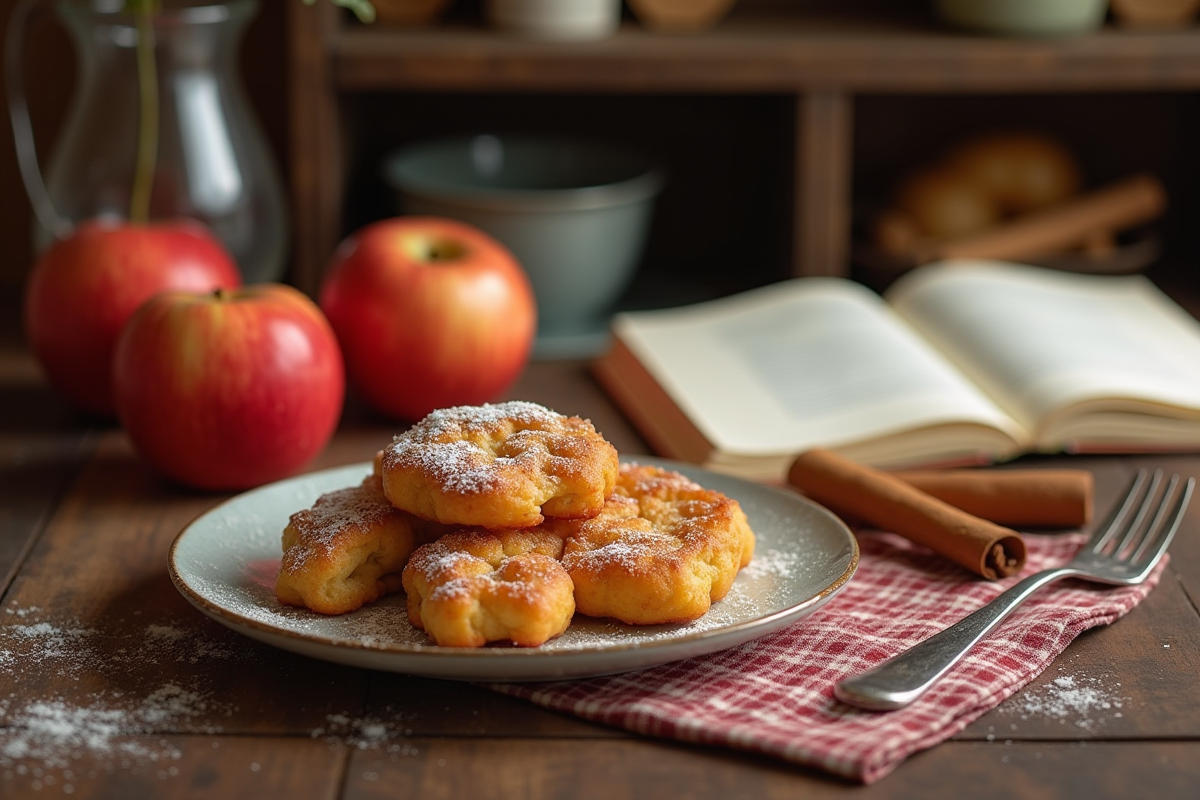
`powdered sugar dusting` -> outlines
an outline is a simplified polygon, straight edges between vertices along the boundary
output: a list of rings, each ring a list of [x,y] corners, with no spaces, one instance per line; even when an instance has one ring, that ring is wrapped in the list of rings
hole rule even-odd
[[[151,624],[146,627],[142,647],[138,653],[133,654],[123,651],[131,658],[158,664],[160,660],[171,660],[195,664],[206,661],[225,660],[238,658],[238,651],[227,641],[214,639],[197,633],[193,628],[174,624]]]
[[[592,542],[586,539],[580,540],[581,548],[572,550],[564,556],[563,562],[568,569],[601,570],[609,566],[617,566],[631,573],[644,571],[648,558],[655,557],[669,559],[681,549],[682,543],[679,539],[661,533],[631,529],[622,531],[620,538],[605,542]],[[581,549],[593,544],[598,545],[590,549]]]
[[[697,492],[705,492],[704,488],[694,480],[678,472],[658,468],[653,465],[643,465],[635,461],[625,462],[621,471],[620,482],[623,490],[634,497],[651,496],[658,496],[668,492],[680,493]]]
[[[1103,725],[1110,719],[1121,718],[1127,698],[1120,696],[1120,682],[1107,682],[1095,677],[1072,675],[1060,675],[1043,686],[1029,688],[1000,707],[1000,712],[1017,716],[1025,720],[1036,718],[1055,720],[1065,725],[1086,730],[1090,730]]]
[[[152,769],[164,778],[177,774],[171,764],[182,756],[176,746],[155,735],[163,731],[216,734],[221,727],[204,721],[229,716],[234,709],[215,700],[207,691],[167,682],[139,693],[108,689],[85,693],[82,699],[56,696],[31,699],[14,693],[0,700],[0,713],[6,725],[0,733],[0,776],[4,781],[27,780],[33,788],[58,787],[65,793],[73,792],[73,767],[86,760],[89,769]],[[93,628],[76,620],[54,622],[43,620],[0,627],[0,674],[18,677],[32,669],[52,669],[63,675],[105,674],[119,682],[121,675],[143,672],[146,664],[185,663],[236,657],[233,650],[224,642],[178,624],[157,622],[141,628],[125,625],[120,629],[136,631],[114,639],[111,631],[102,636]],[[37,607],[9,607],[5,614],[29,621],[41,615]]]
[[[434,410],[413,427],[427,431],[430,436],[456,435],[461,431],[485,431],[510,420],[518,429],[529,428],[544,428],[558,424],[565,418],[561,415],[542,405],[527,401],[514,400],[501,403],[472,406],[458,406]]]
[[[39,663],[63,659],[73,654],[79,642],[91,633],[89,629],[75,625],[64,627],[55,626],[45,622],[29,625],[16,625],[10,629],[15,641],[12,647],[0,650],[0,669],[16,665],[18,661],[25,665],[30,664],[30,655]]]
[[[424,447],[406,452],[404,464],[414,466],[440,483],[446,492],[466,495],[486,493],[499,490],[502,482],[497,466],[524,457],[528,459],[531,455],[526,451],[515,457],[492,457],[477,446],[465,441],[440,444],[436,449]]]
[[[569,419],[541,405],[526,401],[511,401],[503,403],[444,408],[433,411],[403,434],[397,436],[385,450],[385,463],[394,463],[418,470],[434,479],[447,491],[460,494],[478,494],[496,490],[503,484],[498,468],[507,462],[543,458],[548,454],[533,442],[506,448],[512,452],[502,455],[493,451],[498,440],[513,437],[520,439],[521,432],[529,430],[543,431],[560,429]]]
[[[787,580],[801,568],[803,563],[800,552],[792,551],[783,551],[776,549],[766,549],[760,548],[750,563],[743,569],[743,573],[746,577],[756,579],[775,578],[783,580]]]
[[[327,552],[332,552],[338,544],[338,536],[348,529],[367,529],[380,524],[401,513],[393,507],[381,491],[368,482],[358,486],[337,490],[324,494],[309,508],[298,511],[291,516],[290,523],[299,532],[303,544],[310,548],[321,548]]]
[[[409,562],[410,569],[423,573],[429,580],[434,581],[465,573],[477,573],[481,571],[489,571],[493,568],[481,558],[463,550],[448,549],[445,545],[445,539],[420,548]]]
[[[357,718],[344,714],[327,715],[325,726],[314,729],[311,733],[312,738],[326,739],[331,745],[345,744],[356,749],[383,752],[394,759],[399,756],[414,756],[420,752],[416,746],[403,740],[413,732],[406,725],[405,716],[395,713],[390,707],[383,710],[390,716],[371,716]]]
[[[172,680],[136,689],[145,680],[146,664],[202,664],[254,658],[258,649],[238,646],[243,640],[227,632],[196,627],[195,621],[156,620],[142,626],[127,618],[101,632],[82,621],[47,620],[40,608],[9,606],[3,613],[16,624],[0,625],[0,675],[11,675],[10,686],[31,670],[50,669],[64,675],[103,674],[107,688],[70,696],[29,697],[27,691],[0,698],[0,796],[6,796],[5,783],[72,794],[79,780],[118,770],[170,779],[181,774],[175,764],[183,757],[180,744],[164,738],[164,734],[221,735],[221,722],[238,712],[204,681],[205,671],[191,672],[187,685]],[[393,757],[415,754],[417,750],[402,740],[408,733],[397,719],[375,718],[359,719],[339,714],[311,733],[335,746],[376,749]]]
[[[6,713],[9,729],[0,735],[0,768],[4,769],[6,778],[19,773],[23,762],[38,762],[42,768],[65,770],[86,757],[107,757],[112,768],[119,766],[127,768],[177,760],[182,755],[176,747],[165,741],[137,737],[151,732],[157,727],[200,712],[192,705],[203,701],[175,686],[167,686],[131,708],[107,704],[100,698],[87,706],[79,706],[57,699],[34,702]]]
[[[102,652],[93,640],[99,635],[93,628],[77,621],[57,622],[42,621],[32,624],[22,624],[0,627],[0,674],[18,675],[32,668],[51,668],[73,675],[125,664],[196,663],[206,660],[222,660],[236,657],[238,651],[229,644],[227,637],[214,637],[182,623],[150,623],[136,636],[131,635],[115,641],[111,633],[105,634],[106,646]]]

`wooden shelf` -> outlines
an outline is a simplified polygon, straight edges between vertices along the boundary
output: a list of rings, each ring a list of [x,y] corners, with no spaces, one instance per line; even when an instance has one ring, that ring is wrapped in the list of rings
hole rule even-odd
[[[687,36],[656,34],[629,22],[614,37],[597,42],[559,43],[523,40],[476,26],[444,26],[412,31],[356,26],[345,29],[336,37],[332,56],[336,85],[342,90],[514,90],[750,92],[793,92],[833,86],[854,93],[1185,89],[1200,87],[1200,32],[1138,32],[1109,28],[1092,35],[1062,39],[1010,39],[973,36],[892,21],[790,17],[734,17],[710,31]]]
[[[315,289],[321,268],[336,243],[346,177],[343,165],[330,154],[343,153],[338,105],[344,94],[389,92],[681,94],[778,94],[794,96],[796,120],[792,272],[797,275],[846,274],[849,263],[855,96],[867,95],[972,95],[1002,93],[1185,92],[1200,90],[1200,27],[1166,32],[1140,32],[1109,27],[1090,35],[1057,39],[996,38],[955,33],[909,15],[828,16],[781,10],[770,13],[736,13],[711,31],[689,35],[659,35],[631,22],[608,40],[578,43],[538,42],[505,35],[478,24],[446,24],[413,30],[360,26],[324,4],[301,8],[295,3],[291,14],[293,92],[291,117],[294,142],[292,165],[297,225],[296,283],[307,290]]]

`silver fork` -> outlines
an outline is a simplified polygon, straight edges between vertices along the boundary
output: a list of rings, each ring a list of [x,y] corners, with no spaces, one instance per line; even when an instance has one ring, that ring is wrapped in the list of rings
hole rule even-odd
[[[1136,475],[1126,496],[1069,563],[1030,575],[969,616],[872,669],[839,683],[835,688],[836,697],[846,703],[865,709],[882,711],[900,709],[917,699],[1006,617],[1037,590],[1057,580],[1070,577],[1113,585],[1135,585],[1145,580],[1168,547],[1186,510],[1195,483],[1193,478],[1182,481],[1174,474],[1161,492],[1162,472],[1158,470],[1148,479],[1145,469]]]

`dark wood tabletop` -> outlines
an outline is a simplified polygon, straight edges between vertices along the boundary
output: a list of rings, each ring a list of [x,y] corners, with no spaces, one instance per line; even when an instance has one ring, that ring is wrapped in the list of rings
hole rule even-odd
[[[226,629],[193,609],[176,590],[167,573],[167,551],[181,528],[228,496],[194,492],[169,483],[138,458],[119,427],[78,417],[48,389],[30,355],[9,334],[0,347],[0,796],[286,798],[290,800],[390,797],[450,798],[659,797],[1075,798],[1196,797],[1200,769],[1200,507],[1193,506],[1173,546],[1170,567],[1150,597],[1117,623],[1083,634],[1033,683],[950,740],[915,756],[872,786],[862,787],[804,768],[742,753],[650,739],[553,713],[470,683],[427,679],[338,665],[278,650]],[[509,394],[590,418],[622,453],[646,452],[642,440],[592,381],[582,361],[534,362]],[[367,460],[401,428],[364,410],[351,396],[342,426],[313,469]],[[1099,507],[1119,493],[1134,470],[1145,463],[1200,476],[1199,456],[1033,458],[1030,467],[1074,465],[1095,471]],[[10,305],[3,325],[15,328]]]

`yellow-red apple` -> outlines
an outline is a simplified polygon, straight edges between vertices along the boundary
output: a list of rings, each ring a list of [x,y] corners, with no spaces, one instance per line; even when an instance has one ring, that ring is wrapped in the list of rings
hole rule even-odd
[[[292,475],[323,451],[341,418],[345,384],[343,362],[336,337],[318,306],[300,291],[282,284],[258,284],[239,289],[202,293],[170,291],[155,295],[134,313],[117,340],[113,375],[117,412],[137,451],[166,475],[186,485],[209,490],[243,489]]]
[[[335,253],[320,289],[319,302],[341,342],[350,384],[359,390],[369,405],[390,416],[413,421],[440,407],[481,404],[498,398],[518,377],[528,362],[536,331],[535,298],[526,274],[506,247],[479,229],[458,221],[434,217],[396,217],[368,225],[347,238]]]
[[[24,320],[27,339],[50,384],[80,410],[109,417],[115,413],[111,380],[113,350],[121,329],[136,309],[154,294],[169,289],[200,291],[241,286],[242,280],[238,268],[221,243],[199,223],[186,219],[147,225],[93,221],[82,224],[71,236],[53,245],[37,260],[27,281],[24,300]]]

